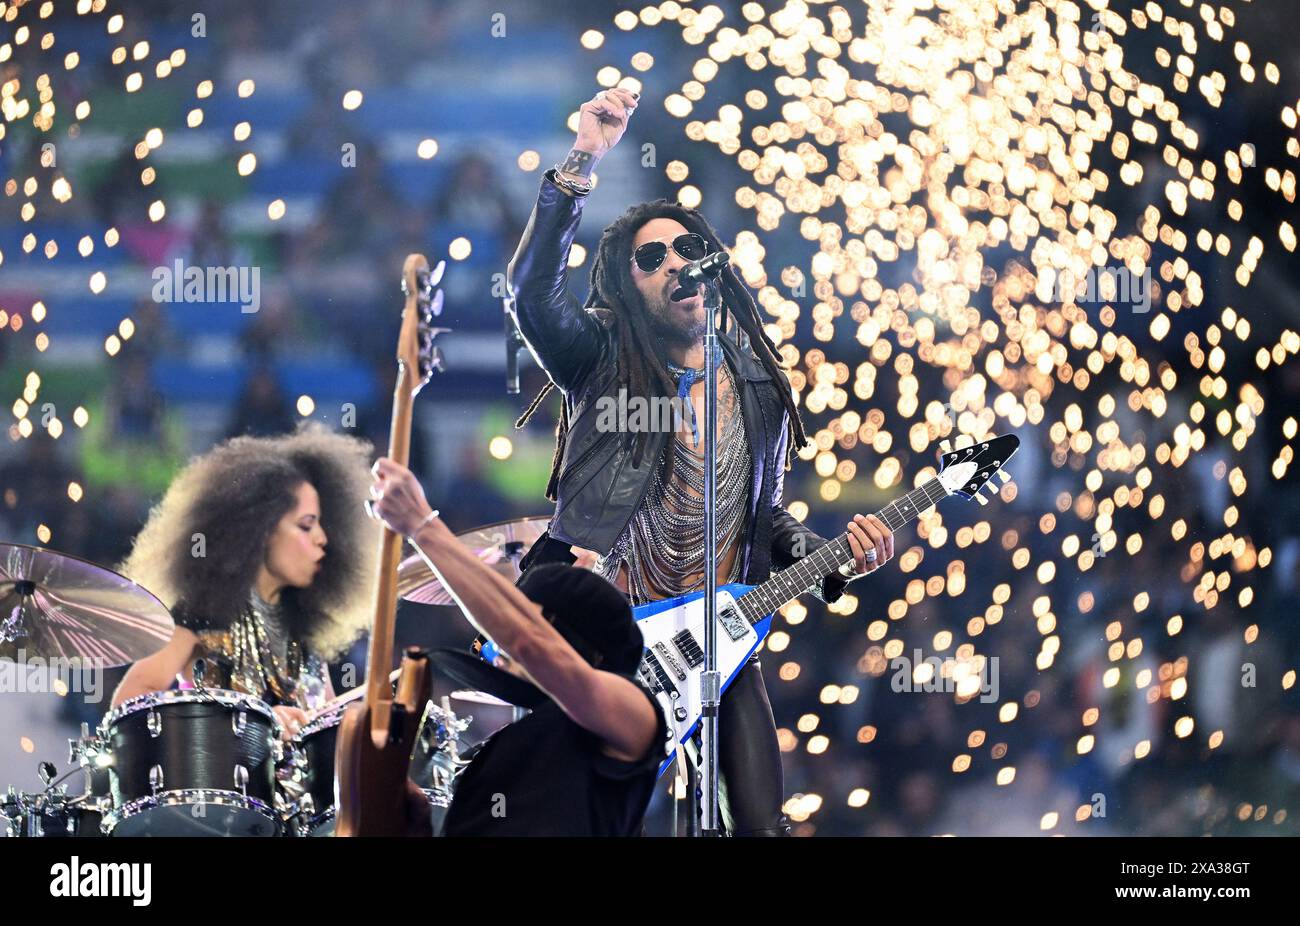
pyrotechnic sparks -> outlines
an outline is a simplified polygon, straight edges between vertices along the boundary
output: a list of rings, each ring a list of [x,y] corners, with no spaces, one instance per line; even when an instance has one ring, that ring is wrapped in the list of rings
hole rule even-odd
[[[833,713],[859,701],[861,677],[878,678],[919,643],[939,658],[908,672],[915,684],[949,683],[959,705],[973,701],[1006,621],[1031,622],[1039,641],[1028,663],[1046,674],[1066,659],[1061,624],[1077,613],[1104,639],[1099,701],[1082,712],[1069,741],[1079,756],[1107,749],[1107,719],[1122,692],[1170,708],[1166,733],[1216,749],[1235,732],[1198,726],[1187,711],[1197,680],[1186,656],[1155,656],[1157,637],[1176,641],[1214,609],[1247,612],[1274,554],[1242,521],[1245,502],[1289,474],[1298,425],[1288,417],[1265,470],[1256,473],[1240,461],[1267,406],[1262,374],[1295,362],[1300,332],[1268,332],[1250,308],[1262,269],[1296,251],[1295,222],[1248,214],[1246,188],[1263,187],[1281,211],[1295,202],[1298,106],[1270,110],[1285,149],[1268,150],[1260,139],[1211,137],[1197,125],[1192,104],[1227,110],[1244,87],[1279,84],[1280,69],[1234,36],[1238,12],[1188,0],[1162,0],[1113,9],[1103,0],[868,0],[860,5],[746,3],[733,23],[718,6],[693,7],[670,1],[615,15],[617,31],[672,30],[701,55],[684,75],[663,73],[676,58],[639,50],[615,62],[599,28],[580,33],[598,85],[630,88],[680,122],[685,138],[731,160],[747,179],[732,191],[705,183],[687,148],[659,166],[683,203],[708,211],[726,196],[753,218],[732,242],[733,262],[756,293],[813,433],[804,452],[817,500],[786,499],[796,518],[831,501],[842,506],[933,476],[929,450],[940,439],[1027,428],[1044,435],[1054,473],[1052,510],[965,523],[965,513],[934,509],[898,547],[899,596],[879,602],[861,584],[829,609],[834,619],[867,616],[854,678],[810,678],[793,651],[808,606],[791,602],[767,643],[778,680],[810,687],[821,706],[779,733],[782,751],[827,757],[848,737]],[[3,185],[26,253],[56,259],[59,243],[38,237],[39,223],[60,217],[79,193],[44,142],[76,138],[94,114],[69,80],[90,56],[58,46],[45,4],[0,4],[12,38],[0,46],[0,143],[26,146]],[[953,775],[983,775],[1013,789],[1022,760],[998,736],[1040,705],[1042,689],[1003,693],[992,716],[954,745]],[[137,95],[186,66],[186,54],[132,36],[108,52],[120,96]],[[137,127],[132,138],[141,188],[154,188],[139,219],[168,220],[156,155],[184,131],[180,125]],[[88,412],[42,418],[41,376],[30,370],[11,406],[10,440],[87,426]],[[51,339],[40,327],[60,304],[46,295],[27,306],[0,306],[0,328],[47,354]],[[1126,563],[1125,606],[1101,603],[1075,584],[1111,556]],[[105,252],[120,241],[116,227],[76,244],[94,298],[111,289]],[[1224,490],[1217,510],[1201,513],[1178,479],[1201,461]],[[768,261],[770,235],[795,230],[814,252],[802,267]],[[1033,808],[1044,832],[1093,819],[1088,804]],[[127,23],[101,0],[78,0],[75,11],[118,37]],[[204,78],[181,110],[187,128],[201,129],[216,86]],[[815,821],[823,796],[795,793],[785,808],[795,822]],[[1171,583],[1187,587],[1195,607],[1168,614],[1157,593]],[[825,801],[868,809],[870,792],[855,781]],[[928,604],[959,615],[951,630],[922,624]],[[230,156],[232,175],[254,174],[259,157],[247,149]],[[127,317],[102,345],[114,357],[135,331]],[[1138,762],[1156,748],[1145,735],[1120,745]],[[368,87],[334,98],[342,112],[362,108]],[[1268,647],[1268,635],[1252,623],[1240,636],[1246,648]],[[532,148],[517,153],[517,167],[535,172],[545,160]],[[448,256],[462,262],[474,252],[470,239],[454,239]],[[415,152],[424,161],[439,155],[438,141],[423,137]],[[257,89],[247,78],[224,88],[247,100]],[[286,217],[284,198],[265,203],[269,222]],[[254,126],[236,122],[231,138],[249,143]],[[857,728],[856,744],[873,743],[876,724]],[[1216,265],[1228,286],[1215,289],[1203,268]],[[1262,684],[1293,688],[1293,669]],[[1247,804],[1238,817],[1265,819],[1267,809]],[[976,572],[1003,579],[987,594]],[[1017,499],[1016,481],[1000,488],[1005,503]],[[510,457],[509,442],[491,448],[495,459]],[[1176,543],[1175,562],[1155,555]],[[572,267],[588,256],[575,246]]]
[[[1059,656],[1058,608],[1071,607],[1095,621],[1091,592],[1070,603],[1068,587],[1107,555],[1130,559],[1131,603],[1110,625],[1106,687],[1137,687],[1151,700],[1183,701],[1188,689],[1186,658],[1143,671],[1144,636],[1137,626],[1160,582],[1182,581],[1202,609],[1251,607],[1257,573],[1272,557],[1239,522],[1239,500],[1255,487],[1234,459],[1254,436],[1266,399],[1249,370],[1294,362],[1300,334],[1287,329],[1274,344],[1255,343],[1245,294],[1273,239],[1295,251],[1294,224],[1245,223],[1239,188],[1263,180],[1281,210],[1295,199],[1295,172],[1269,163],[1255,138],[1205,138],[1184,115],[1190,95],[1215,108],[1231,106],[1235,90],[1260,80],[1277,85],[1280,70],[1233,37],[1234,11],[1180,0],[1112,10],[1105,1],[1016,3],[1005,0],[867,0],[863,8],[792,1],[777,9],[749,2],[733,24],[716,5],[694,8],[669,2],[614,16],[619,31],[679,26],[682,41],[704,52],[675,91],[665,85],[660,102],[692,141],[726,154],[749,178],[733,195],[753,219],[733,240],[732,260],[756,293],[805,413],[819,424],[801,457],[813,464],[822,501],[843,500],[855,477],[887,490],[934,475],[915,458],[944,437],[986,438],[998,431],[1031,426],[1048,432],[1051,466],[1074,483],[1038,521],[1039,533],[1059,535],[1059,554],[1035,561],[1027,537],[980,522],[949,533],[939,508],[920,518],[914,542],[899,546],[898,569],[912,578],[900,599],[874,604],[858,671],[880,677],[905,648],[906,615],[928,598],[979,612],[964,625],[969,640],[933,639],[946,678],[957,672],[1015,595],[1029,604],[1041,641],[1036,667],[1048,671]],[[1213,476],[1228,487],[1217,536],[1195,536],[1194,500],[1176,491],[1173,473],[1199,454],[1213,456]],[[807,267],[766,265],[765,235],[792,226],[816,248]],[[989,603],[966,601],[966,558],[1015,582],[998,584]],[[1238,289],[1224,305],[1209,304],[1197,254],[1221,264]],[[711,196],[688,184],[688,156],[662,167],[683,203],[709,209]],[[1143,553],[1152,531],[1165,531],[1186,550],[1181,563],[1158,562]],[[1144,343],[1157,344],[1177,329],[1184,349],[1177,362],[1144,358]],[[612,63],[598,66],[597,82],[641,92],[643,82]],[[1280,115],[1289,158],[1300,156],[1296,106]],[[1293,458],[1294,418],[1270,474],[1281,480]],[[1000,705],[1004,724],[1039,702],[1032,692]],[[806,821],[817,809],[799,794],[786,806],[793,819]],[[927,549],[953,555],[944,570],[923,575]],[[1171,638],[1195,615],[1157,615]],[[1190,716],[1174,716],[1174,736],[1200,736]],[[798,327],[826,346],[801,352],[792,340]],[[783,609],[786,624],[800,624],[807,610],[797,602]],[[800,663],[787,660],[776,673],[785,682],[800,678]],[[1076,751],[1089,753],[1101,734],[1080,730]],[[1044,831],[1075,814],[1044,809]],[[852,615],[860,602],[849,595],[829,611]],[[818,714],[805,714],[796,726],[802,734],[818,729]],[[589,30],[582,47],[600,51],[605,36]],[[768,648],[786,652],[791,636],[779,631]],[[782,750],[798,748],[798,734],[782,729]],[[654,67],[640,52],[628,62],[639,73]],[[1224,68],[1213,47],[1230,48],[1234,67]],[[997,784],[1012,784],[1015,768],[996,769]],[[1105,710],[1092,707],[1081,726],[1093,727]],[[1129,745],[1133,760],[1148,754],[1146,741]],[[1017,497],[1014,480],[1000,489],[1004,502]],[[958,704],[972,698],[970,684],[956,689]],[[972,766],[964,754],[953,761],[955,774]],[[802,519],[809,506],[794,500],[789,509]],[[814,753],[834,747],[821,733]]]
[[[9,176],[4,183],[5,196],[15,200],[21,190],[22,198],[16,208],[19,220],[28,225],[39,219],[59,218],[58,206],[66,206],[74,196],[74,188],[57,163],[56,151],[63,138],[78,139],[92,112],[88,100],[67,100],[60,87],[71,93],[80,88],[71,75],[50,73],[56,60],[67,73],[88,62],[79,51],[57,52],[55,33],[41,24],[52,15],[53,4],[0,3],[0,15],[10,24],[25,16],[29,21],[14,29],[12,42],[0,45],[0,63],[13,59],[15,46],[25,45],[41,31],[37,45],[43,54],[26,62],[49,57],[48,72],[43,64],[33,82],[24,68],[12,67],[0,89],[0,140],[34,156],[30,158],[31,176]],[[185,49],[162,52],[141,39],[131,46],[117,45],[107,56],[112,65],[146,61],[155,50],[158,56],[152,71],[157,81],[169,77],[186,63]],[[18,401],[13,405],[15,420],[7,430],[12,441],[30,437],[36,427],[26,414],[36,402],[35,371],[30,372],[20,414]],[[104,17],[104,28],[108,35],[121,34],[126,21],[121,13],[105,17],[106,0],[79,0],[75,7],[78,17]],[[145,161],[165,144],[164,129],[153,126],[136,143],[135,158]],[[53,239],[40,246],[35,233],[25,235],[22,247],[27,254],[39,248],[46,259],[53,260],[60,250]],[[104,352],[113,357],[134,329],[130,318],[123,320],[118,334],[104,340]],[[109,279],[102,269],[87,270],[87,286],[96,297],[109,289]],[[58,312],[57,304],[36,300],[27,314],[35,325],[44,322],[48,312]],[[129,71],[122,80],[126,93],[135,93],[145,86],[145,69]],[[0,316],[15,335],[23,329],[23,315],[12,309],[0,311]],[[147,207],[148,220],[159,223],[167,214],[166,201],[158,198]],[[82,259],[91,260],[96,252],[93,239],[83,235],[76,250]],[[54,438],[62,432],[62,424],[57,417],[48,417],[39,424]],[[35,331],[32,340],[38,352],[44,353],[52,342],[47,332]],[[146,164],[140,172],[140,185],[145,188],[155,182],[155,167]],[[202,109],[191,109],[185,122],[193,129],[203,124]],[[116,228],[106,229],[103,242],[111,249],[119,242]],[[90,419],[84,408],[78,408],[73,420],[78,428],[84,428]],[[239,162],[239,173],[250,173],[256,164],[249,153]],[[212,81],[200,82],[196,96],[204,99],[212,93]],[[251,125],[245,121],[235,128],[235,138],[248,137]],[[246,80],[238,87],[241,98],[250,95],[254,86]],[[72,121],[55,119],[61,108],[73,116]],[[37,210],[44,189],[52,203]]]

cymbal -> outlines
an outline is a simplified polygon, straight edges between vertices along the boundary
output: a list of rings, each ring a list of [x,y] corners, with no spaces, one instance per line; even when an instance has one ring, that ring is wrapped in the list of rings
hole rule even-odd
[[[511,581],[517,581],[521,574],[518,563],[547,528],[549,517],[533,517],[485,525],[457,534],[457,538],[483,563]],[[398,592],[401,598],[426,604],[446,605],[455,603],[418,553],[402,561],[398,570]]]
[[[510,703],[485,692],[469,689],[454,690],[449,696],[450,699],[465,702],[493,706],[498,706],[510,708],[514,707]]]
[[[171,638],[174,624],[168,609],[147,589],[106,567],[60,552],[18,544],[0,543],[0,658],[22,663],[34,659],[74,659],[85,668],[107,668],[132,663],[161,650]]]

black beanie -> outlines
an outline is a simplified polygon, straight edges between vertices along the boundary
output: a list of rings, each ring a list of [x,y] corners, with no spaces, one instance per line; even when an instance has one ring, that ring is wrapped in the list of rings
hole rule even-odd
[[[538,604],[561,636],[593,667],[629,676],[634,675],[640,666],[644,645],[642,635],[635,622],[627,598],[611,583],[587,569],[554,563],[534,567],[519,580],[518,587],[529,599]]]

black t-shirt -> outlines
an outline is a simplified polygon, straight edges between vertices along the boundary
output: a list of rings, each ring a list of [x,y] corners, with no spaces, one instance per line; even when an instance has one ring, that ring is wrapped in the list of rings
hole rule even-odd
[[[639,836],[660,764],[666,754],[669,734],[662,710],[647,690],[637,684],[653,705],[658,724],[648,755],[638,762],[624,762],[601,753],[601,740],[571,720],[555,702],[549,700],[522,719],[502,728],[481,745],[467,768],[456,779],[453,800],[444,821],[442,835],[453,836]]]

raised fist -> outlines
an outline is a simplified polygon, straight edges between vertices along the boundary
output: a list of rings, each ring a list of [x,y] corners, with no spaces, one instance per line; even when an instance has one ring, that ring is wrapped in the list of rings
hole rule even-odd
[[[601,91],[580,107],[577,137],[574,147],[599,159],[616,145],[623,135],[629,120],[638,103],[637,95],[620,87]]]

